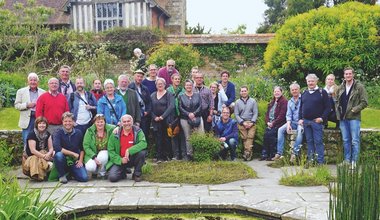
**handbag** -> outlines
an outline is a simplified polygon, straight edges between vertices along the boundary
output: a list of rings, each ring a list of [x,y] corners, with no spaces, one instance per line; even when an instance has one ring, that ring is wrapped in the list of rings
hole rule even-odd
[[[180,132],[180,127],[179,118],[174,119],[171,123],[168,123],[167,132],[168,137],[172,138],[173,137],[177,136]]]
[[[199,127],[201,122],[201,117],[195,117],[194,121],[193,119],[192,121],[189,117],[188,122],[188,123],[192,128]]]

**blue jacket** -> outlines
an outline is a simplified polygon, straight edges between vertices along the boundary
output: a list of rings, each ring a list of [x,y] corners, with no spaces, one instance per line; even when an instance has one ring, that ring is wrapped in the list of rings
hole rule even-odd
[[[226,106],[230,106],[231,103],[235,101],[235,85],[232,83],[228,81],[227,86],[225,93],[228,98],[228,100],[224,103]],[[221,81],[217,82],[220,83],[221,83]]]
[[[238,132],[237,121],[233,119],[229,118],[228,122],[227,123],[223,123],[222,119],[216,124],[215,129],[215,133],[217,136],[218,137],[225,137],[227,141],[228,140],[231,138],[233,138],[236,140],[238,140]]]
[[[105,118],[107,124],[112,124],[117,125],[117,124],[120,120],[122,116],[126,114],[126,105],[122,97],[122,96],[119,95],[115,93],[114,96],[115,96],[113,105],[116,112],[116,117],[113,113],[111,116],[111,111],[113,111],[113,110],[106,98],[106,94],[98,100],[97,107],[97,113],[100,114],[104,114]]]
[[[78,97],[78,93],[76,92],[70,94],[67,101],[68,101],[70,112],[73,113],[74,117],[74,121],[78,120],[77,119],[79,106],[79,101],[82,100]],[[92,93],[85,91],[85,98],[87,103],[91,106],[97,106],[97,102],[95,97],[94,97]]]
[[[78,129],[73,128],[73,130],[71,133],[67,133],[64,129],[65,128],[59,128],[55,133],[53,136],[53,145],[55,152],[60,152],[63,148],[65,149],[79,154],[83,150],[83,146],[82,144],[83,140],[83,136],[82,132]]]

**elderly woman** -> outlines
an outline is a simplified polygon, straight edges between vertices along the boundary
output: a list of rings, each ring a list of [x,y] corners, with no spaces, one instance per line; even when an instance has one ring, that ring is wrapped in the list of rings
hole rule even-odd
[[[105,95],[99,99],[97,106],[97,113],[99,114],[103,114],[105,118],[106,123],[109,124],[117,125],[120,121],[121,116],[122,116],[127,113],[126,112],[126,105],[122,97],[119,95],[115,93],[115,88],[114,81],[111,79],[107,79],[104,81]]]
[[[42,117],[38,117],[35,121],[34,130],[28,134],[27,138],[26,151],[27,157],[26,161],[22,164],[23,173],[33,179],[38,181],[42,181],[46,178],[47,173],[52,167],[53,163],[51,162],[53,157],[53,144],[51,134],[47,131],[48,123],[46,118]]]
[[[335,82],[335,76],[332,74],[328,74],[325,80],[325,85],[324,89],[327,93],[328,94],[331,105],[331,109],[329,114],[328,117],[328,121],[325,122],[325,128],[327,128],[328,124],[327,122],[330,121],[336,123],[336,128],[339,128],[339,120],[337,120],[336,111],[335,112],[336,93],[338,87]]]
[[[106,171],[106,165],[108,161],[108,153],[107,148],[108,140],[112,133],[115,127],[114,125],[106,124],[104,114],[97,114],[94,118],[94,124],[89,128],[87,130],[84,136],[83,146],[85,153],[84,161],[85,163],[85,167],[88,173],[92,173],[94,175],[98,174],[101,177],[105,177]]]
[[[174,96],[170,93],[165,90],[166,84],[165,80],[162,78],[157,78],[156,83],[157,91],[151,94],[152,106],[152,119],[153,133],[155,138],[156,146],[156,154],[158,163],[164,161],[169,160],[172,154],[171,151],[169,141],[167,134],[167,124],[173,117],[175,108],[174,103]]]
[[[272,160],[276,153],[278,130],[278,128],[282,126],[286,122],[287,100],[283,95],[283,91],[281,87],[275,85],[273,92],[274,97],[268,105],[268,108],[266,114],[265,121],[267,125],[264,135],[264,141],[263,145],[262,155],[260,160]]]
[[[180,121],[182,129],[183,129],[186,141],[186,147],[187,155],[185,160],[191,160],[193,153],[193,149],[189,141],[190,136],[192,132],[197,131],[203,133],[204,131],[203,121],[201,115],[201,98],[199,93],[193,93],[193,81],[189,80],[185,80],[185,93],[179,96]]]
[[[212,127],[214,128],[216,124],[220,121],[221,113],[223,105],[228,99],[227,95],[226,94],[222,85],[217,83],[218,82],[213,82],[210,84],[210,88],[214,102]]]

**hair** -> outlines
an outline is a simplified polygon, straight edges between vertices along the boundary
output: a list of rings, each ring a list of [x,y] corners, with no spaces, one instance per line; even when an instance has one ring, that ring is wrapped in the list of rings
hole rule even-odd
[[[133,124],[133,120],[134,121],[132,116],[128,114],[126,114],[124,115],[120,118],[120,121],[122,121],[122,119],[126,117],[131,119]]]
[[[219,91],[219,85],[218,87],[219,84],[215,81],[214,81],[210,83],[209,87],[210,89],[212,85],[215,85],[216,87],[216,93],[220,92]]]
[[[171,75],[171,79],[175,79],[173,78],[177,76],[181,79],[181,75],[177,73],[175,73]]]
[[[353,68],[349,66],[347,67],[345,67],[343,71],[344,72],[347,70],[352,70],[352,73],[355,74],[355,72],[354,68]]]
[[[195,84],[194,83],[191,79],[186,79],[184,83],[186,84],[187,83]]]
[[[172,59],[170,59],[166,61],[166,65],[170,62],[174,63],[172,64],[175,65],[175,61]]]
[[[68,65],[63,65],[58,69],[60,70],[66,68],[70,71],[71,71],[71,67]]]
[[[222,111],[220,112],[223,112],[223,110],[227,109],[230,114],[231,114],[231,110],[230,107],[224,106],[226,107],[222,107]]]
[[[151,67],[155,67],[153,68],[157,69],[157,65],[155,64],[151,64],[149,65],[149,69],[150,71]]]
[[[305,79],[308,80],[309,79],[313,79],[318,81],[320,79],[315,75],[317,74],[311,73],[307,75]]]
[[[37,80],[38,81],[39,81],[39,77],[38,76],[35,72],[31,72],[30,74],[29,72],[27,79],[30,80],[32,78],[36,78]]]
[[[294,82],[288,87],[291,89],[294,87],[298,87],[296,88],[300,89],[300,85],[296,82]]]
[[[191,72],[194,70],[198,71],[199,70],[198,66],[194,66],[193,68],[192,66]]]
[[[130,81],[128,76],[125,74],[121,74],[120,76],[119,74],[118,81],[122,79],[122,78],[126,78],[128,82]]]
[[[99,80],[101,84],[101,80],[99,79],[95,79],[91,82],[93,83],[98,80],[98,82]]]
[[[223,75],[223,74],[227,74],[228,76],[229,77],[230,77],[230,73],[229,72],[225,70],[226,71],[222,71],[220,74],[221,78]]]
[[[133,51],[133,53],[141,54],[142,52],[140,48],[135,48]]]
[[[105,121],[105,116],[102,114],[96,114],[93,119],[93,123],[94,123],[98,120],[100,119]]]
[[[38,116],[40,117],[37,117],[35,121],[34,128],[38,129],[38,124],[42,122],[44,122],[46,124],[46,128],[48,128],[49,124],[48,126],[48,122],[46,118],[42,116]]]
[[[166,87],[166,80],[164,78],[158,77],[155,82],[156,86],[158,82],[159,81],[163,82]]]
[[[57,78],[53,77],[48,80],[48,84],[52,83],[50,82],[54,80],[59,81]]]
[[[283,91],[283,90],[281,86],[274,86],[273,91],[277,89],[279,89],[282,93]]]
[[[83,83],[86,84],[85,79],[83,77],[79,76],[75,79],[78,80],[79,79],[83,80]]]
[[[115,86],[114,81],[111,79],[106,79],[104,82],[104,86],[105,88],[107,84],[113,84],[111,85]],[[120,78],[120,77],[119,76],[119,78]]]
[[[248,87],[248,86],[244,85],[240,87],[240,90],[244,88],[248,90],[247,91],[249,90]]]
[[[74,120],[74,116],[73,113],[69,112],[64,112],[62,115],[61,119],[62,121],[67,118],[72,118],[70,119]]]

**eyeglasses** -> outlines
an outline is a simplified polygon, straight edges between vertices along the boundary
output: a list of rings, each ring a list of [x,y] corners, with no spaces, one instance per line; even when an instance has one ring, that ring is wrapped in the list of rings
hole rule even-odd
[[[222,112],[222,114],[231,114],[228,112]]]
[[[169,67],[174,67],[174,65],[166,65]]]

